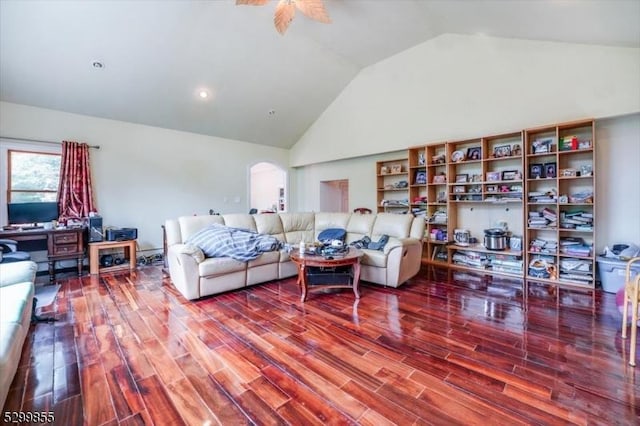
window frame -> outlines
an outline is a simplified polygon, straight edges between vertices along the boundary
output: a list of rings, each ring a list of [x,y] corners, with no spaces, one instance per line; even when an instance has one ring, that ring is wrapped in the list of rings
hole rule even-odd
[[[12,154],[15,153],[26,154],[45,155],[61,157],[61,153],[51,152],[42,150],[7,148],[7,173],[6,180],[7,184],[6,189],[6,197],[7,203],[11,203],[14,193],[34,193],[57,194],[58,189],[53,190],[43,189],[28,189],[14,190],[12,187]]]

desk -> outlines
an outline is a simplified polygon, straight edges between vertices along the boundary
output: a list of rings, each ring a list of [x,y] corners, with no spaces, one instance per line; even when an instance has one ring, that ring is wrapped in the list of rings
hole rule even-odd
[[[84,257],[84,239],[85,227],[78,227],[76,228],[51,229],[15,230],[6,230],[0,231],[0,238],[12,239],[18,242],[18,250],[25,251],[45,250],[44,245],[46,242],[46,247],[48,260],[49,278],[51,284],[55,281],[55,262],[59,260],[77,259],[78,276],[82,276],[82,265]],[[35,249],[26,249],[20,246],[27,245],[32,242],[37,244],[38,242],[42,243],[42,247]]]
[[[106,241],[89,243],[89,251],[90,275],[100,274],[100,271],[106,272],[128,268],[132,271],[136,269],[136,240],[128,240],[126,241]],[[99,260],[99,254],[101,249],[124,248],[124,255],[127,260],[128,258],[128,263],[107,267],[100,267]]]

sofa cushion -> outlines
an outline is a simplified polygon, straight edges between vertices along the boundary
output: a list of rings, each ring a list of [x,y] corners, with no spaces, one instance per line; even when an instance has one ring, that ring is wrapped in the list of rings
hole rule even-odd
[[[248,214],[238,213],[236,214],[226,214],[222,216],[224,220],[224,224],[229,227],[244,229],[254,232],[257,232],[254,216]]]
[[[286,242],[290,244],[296,244],[302,241],[308,241],[306,242],[314,241],[315,237],[314,231],[315,217],[315,213],[280,213],[279,215],[281,219],[284,233],[285,234]]]
[[[386,235],[398,238],[407,238],[410,233],[414,217],[411,215],[401,215],[390,213],[378,213],[376,216],[371,235],[372,240],[377,241],[381,235]]]
[[[182,242],[186,241],[197,232],[211,224],[219,224],[224,225],[224,221],[222,217],[218,215],[204,215],[200,216],[184,216],[177,219],[179,220]]]
[[[383,268],[387,266],[387,255],[382,251],[376,250],[362,249],[363,253],[364,253],[361,259],[361,264],[370,266],[379,267]]]
[[[32,299],[34,294],[34,285],[30,282],[24,282],[11,285],[0,288],[0,321],[5,322],[14,322],[19,324],[28,323],[30,319],[24,317],[32,310],[27,308],[27,303],[32,303]]]
[[[351,215],[347,225],[347,243],[362,239],[365,236],[370,236],[376,216],[377,215],[370,215],[354,214]]]
[[[264,234],[272,235],[281,241],[285,241],[285,237],[281,219],[279,215],[275,214],[258,214],[253,216],[257,232]]]
[[[198,265],[199,275],[203,277],[212,276],[216,276],[245,270],[247,266],[245,262],[238,261],[227,257],[223,257],[219,258],[208,258]]]
[[[324,230],[332,228],[344,229],[346,230],[349,219],[351,215],[350,213],[315,213],[315,232],[314,239],[318,241],[318,235]]]

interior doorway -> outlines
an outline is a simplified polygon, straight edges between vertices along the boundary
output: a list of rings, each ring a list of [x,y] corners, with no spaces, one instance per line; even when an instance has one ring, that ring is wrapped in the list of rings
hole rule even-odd
[[[349,181],[345,179],[341,180],[321,181],[320,184],[320,211],[325,212],[350,212],[348,203],[349,195]]]
[[[282,168],[269,162],[261,162],[254,165],[250,168],[250,209],[255,209],[259,212],[283,212],[287,211],[288,202],[287,185],[287,172]]]

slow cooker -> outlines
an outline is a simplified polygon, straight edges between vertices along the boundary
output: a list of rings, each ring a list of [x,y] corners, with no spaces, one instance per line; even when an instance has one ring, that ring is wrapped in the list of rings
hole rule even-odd
[[[507,248],[507,244],[506,231],[500,228],[492,228],[484,230],[484,245],[486,249],[493,250],[503,250]]]

